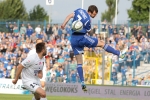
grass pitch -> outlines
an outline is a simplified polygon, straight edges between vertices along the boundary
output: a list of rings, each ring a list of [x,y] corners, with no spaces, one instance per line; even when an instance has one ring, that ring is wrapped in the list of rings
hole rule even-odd
[[[104,98],[92,98],[78,97],[73,97],[69,96],[71,97],[65,96],[48,96],[47,99],[50,100],[124,100],[122,99],[116,99],[106,98],[108,99]],[[32,100],[33,95],[23,95],[9,94],[0,94],[0,100]]]

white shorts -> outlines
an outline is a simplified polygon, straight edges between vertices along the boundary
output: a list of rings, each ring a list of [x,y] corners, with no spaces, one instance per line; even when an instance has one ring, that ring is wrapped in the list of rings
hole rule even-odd
[[[37,89],[37,88],[41,87],[39,82],[27,81],[29,82],[23,83],[23,87],[28,90],[32,92],[33,93],[35,93]]]

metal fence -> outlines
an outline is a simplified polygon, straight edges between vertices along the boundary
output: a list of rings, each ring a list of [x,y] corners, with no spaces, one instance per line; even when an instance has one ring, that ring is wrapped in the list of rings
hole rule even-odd
[[[34,28],[38,26],[38,25],[42,25],[40,26],[44,29],[49,22],[45,20],[46,21],[31,21],[15,20],[1,20],[0,18],[0,31],[4,31],[7,32],[8,30],[8,28],[7,27],[11,24],[16,24],[20,30],[21,25],[24,24],[26,26],[29,24]],[[102,30],[103,32],[103,27],[105,27],[107,25],[117,26],[118,29],[123,25],[129,28],[130,27],[131,29],[134,25],[138,26],[142,26],[142,27],[144,31],[145,32],[147,28],[148,24],[148,22],[134,22],[126,21],[122,21],[119,23],[115,25],[115,24],[111,22],[112,23],[108,22],[105,24],[103,22],[99,20],[93,20],[92,23],[92,28],[95,24],[98,28],[98,29],[99,34]],[[57,20],[53,21],[49,24],[54,25],[54,24],[61,25],[63,22],[63,20]],[[71,25],[71,21],[70,20],[68,24]],[[107,29],[106,31],[108,31]]]

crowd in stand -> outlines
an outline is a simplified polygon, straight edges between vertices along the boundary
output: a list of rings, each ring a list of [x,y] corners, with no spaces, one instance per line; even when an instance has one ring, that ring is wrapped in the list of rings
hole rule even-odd
[[[140,62],[140,61],[144,61],[144,63],[150,63],[150,29],[150,25],[148,26],[146,26],[146,32],[142,29],[145,28],[145,27],[139,26],[134,25],[130,32],[129,31],[127,27],[128,26],[120,26],[120,28],[117,28],[117,26],[108,25],[108,26],[103,27],[104,32],[107,28],[108,30],[109,36],[107,39],[107,43],[114,47],[115,48],[117,48],[117,45],[121,45],[120,44],[124,47],[128,47],[128,51],[125,56],[127,57],[124,59],[119,59],[115,56],[110,54],[109,56],[112,58],[112,69],[113,67],[112,75],[111,75],[115,85],[116,84],[117,84],[118,79],[117,74],[120,73],[121,73],[122,79],[122,84],[123,86],[125,81],[126,83],[126,85],[134,85],[141,84],[142,79],[143,81],[143,77],[141,78],[140,78],[137,76],[133,77],[135,78],[131,78],[132,76],[132,74],[129,74],[129,76],[126,76],[126,72],[129,71],[131,70],[129,69],[137,69],[137,67],[141,65]],[[144,77],[145,81],[149,75]],[[121,46],[120,49],[122,48]]]
[[[50,66],[47,66],[46,73],[47,78],[48,76],[47,81],[54,82],[70,82],[74,83],[80,81],[76,70],[76,66],[77,66],[75,57],[73,56],[72,49],[70,43],[71,33],[71,29],[69,25],[67,26],[65,30],[61,30],[60,26],[56,24],[52,25],[47,25],[46,29],[44,28],[39,25],[33,29],[32,25],[28,24],[27,26],[23,24],[20,28],[15,24],[11,24],[6,26],[8,30],[8,32],[0,32],[0,78],[14,78],[15,76],[15,72],[18,64],[25,59],[27,55],[32,48],[34,48],[35,44],[37,38],[42,39],[46,42],[47,48],[47,53],[50,57]],[[134,84],[144,84],[142,83],[143,77],[141,80],[137,80],[137,77],[131,79],[129,78],[133,75],[126,76],[126,72],[135,67],[136,68],[141,65],[140,64],[141,59],[142,60],[146,63],[150,63],[150,30],[150,26],[146,27],[146,32],[142,30],[142,26],[135,26],[129,30],[130,29],[126,26],[122,25],[121,26],[109,25],[105,22],[103,22],[101,26],[101,31],[103,32],[107,32],[107,36],[105,40],[108,44],[115,48],[123,49],[124,47],[128,47],[129,49],[127,53],[126,54],[126,59],[119,59],[119,61],[117,56],[110,54],[105,55],[111,58],[112,58],[112,67],[111,80],[115,83],[113,84],[117,84],[118,78],[117,74],[121,72],[122,78],[122,83],[127,82],[127,85]],[[98,30],[97,25],[93,25],[93,34],[89,34],[92,36],[100,39],[104,39],[101,33],[100,35]],[[70,56],[74,57],[71,60]],[[148,77],[144,77],[145,80]],[[96,49],[94,50],[98,50],[100,49]]]

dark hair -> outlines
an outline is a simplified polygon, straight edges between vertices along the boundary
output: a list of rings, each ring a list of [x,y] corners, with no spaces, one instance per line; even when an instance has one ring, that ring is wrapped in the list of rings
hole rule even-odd
[[[41,42],[43,43],[40,43],[36,44],[36,53],[40,53],[45,47],[45,43]]]
[[[94,5],[90,5],[88,9],[88,12],[94,13],[92,12],[96,11],[94,12],[98,13],[98,8]]]

